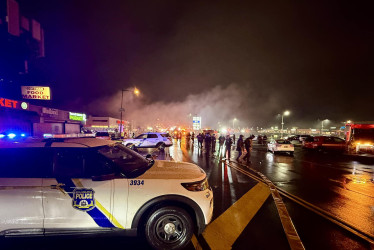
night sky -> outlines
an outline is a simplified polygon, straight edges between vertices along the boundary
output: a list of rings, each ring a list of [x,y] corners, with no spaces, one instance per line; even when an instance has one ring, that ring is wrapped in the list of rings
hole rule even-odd
[[[328,119],[338,122],[349,119],[358,120],[374,120],[373,96],[374,20],[373,9],[369,1],[214,1],[153,1],[41,0],[23,1],[19,0],[21,8],[38,18],[45,28],[46,58],[39,63],[35,72],[43,72],[43,81],[52,86],[54,100],[49,105],[58,108],[79,111],[99,115],[115,115],[119,107],[118,96],[121,88],[136,86],[142,91],[142,98],[131,103],[142,107],[141,113],[147,112],[149,105],[158,105],[162,108],[173,106],[178,107],[191,107],[191,100],[202,105],[211,105],[203,101],[210,96],[217,102],[228,97],[224,106],[229,110],[217,120],[209,118],[211,125],[220,120],[228,120],[237,117],[244,125],[271,125],[275,123],[277,114],[289,108],[293,114],[287,119],[297,125],[306,126],[320,119]],[[183,108],[183,113],[201,114],[196,104],[191,111]],[[111,103],[104,109],[96,107],[109,99]],[[211,102],[212,108],[206,112],[220,113]],[[129,112],[130,119],[134,119],[134,113]],[[136,106],[126,103],[136,110]]]

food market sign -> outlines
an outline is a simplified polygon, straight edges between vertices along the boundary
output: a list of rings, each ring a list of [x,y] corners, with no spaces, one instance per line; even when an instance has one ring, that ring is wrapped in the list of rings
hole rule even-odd
[[[86,115],[84,114],[79,113],[69,112],[69,119],[72,120],[81,121],[85,121],[86,119]]]
[[[47,100],[51,100],[51,94],[50,87],[34,86],[23,86],[21,87],[22,93],[22,97],[25,99],[30,99]]]

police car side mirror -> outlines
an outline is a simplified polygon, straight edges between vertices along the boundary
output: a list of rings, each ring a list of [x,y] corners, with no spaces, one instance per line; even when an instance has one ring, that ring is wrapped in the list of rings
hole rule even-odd
[[[97,176],[92,176],[92,181],[103,181],[115,179],[116,175],[117,174],[109,174],[105,175]]]
[[[147,154],[145,158],[149,160],[152,160],[153,158],[151,154]]]

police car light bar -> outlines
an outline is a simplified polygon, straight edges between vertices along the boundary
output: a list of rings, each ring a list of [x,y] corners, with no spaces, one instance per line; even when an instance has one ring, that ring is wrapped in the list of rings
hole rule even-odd
[[[0,133],[0,139],[11,139],[11,140],[15,139],[19,139],[21,136],[22,138],[26,137],[26,133],[23,133],[19,134],[16,132],[2,132],[4,133]]]
[[[84,138],[95,137],[95,135],[93,134],[43,134],[43,138],[45,139],[56,138],[60,139],[75,138]]]

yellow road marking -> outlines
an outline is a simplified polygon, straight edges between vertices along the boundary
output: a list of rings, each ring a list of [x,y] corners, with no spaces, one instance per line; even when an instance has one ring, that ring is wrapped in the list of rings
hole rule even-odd
[[[282,200],[279,194],[275,185],[264,175],[260,172],[251,168],[251,170],[255,172],[259,175],[260,175],[263,180],[268,186],[272,195],[274,201],[283,227],[288,241],[291,248],[292,249],[298,249],[302,250],[305,249],[298,234],[297,233],[295,226],[294,226],[290,216],[289,215],[285,205]],[[235,166],[231,165],[229,166],[235,169],[236,169],[250,177],[251,174],[247,171],[241,169]]]
[[[215,220],[209,224],[203,233],[203,236],[211,249],[230,249],[236,240],[264,203],[270,194],[270,191],[268,186],[262,183],[259,183],[251,189]]]
[[[195,250],[202,250],[202,248],[199,243],[194,233],[191,240],[191,241],[193,245]]]

